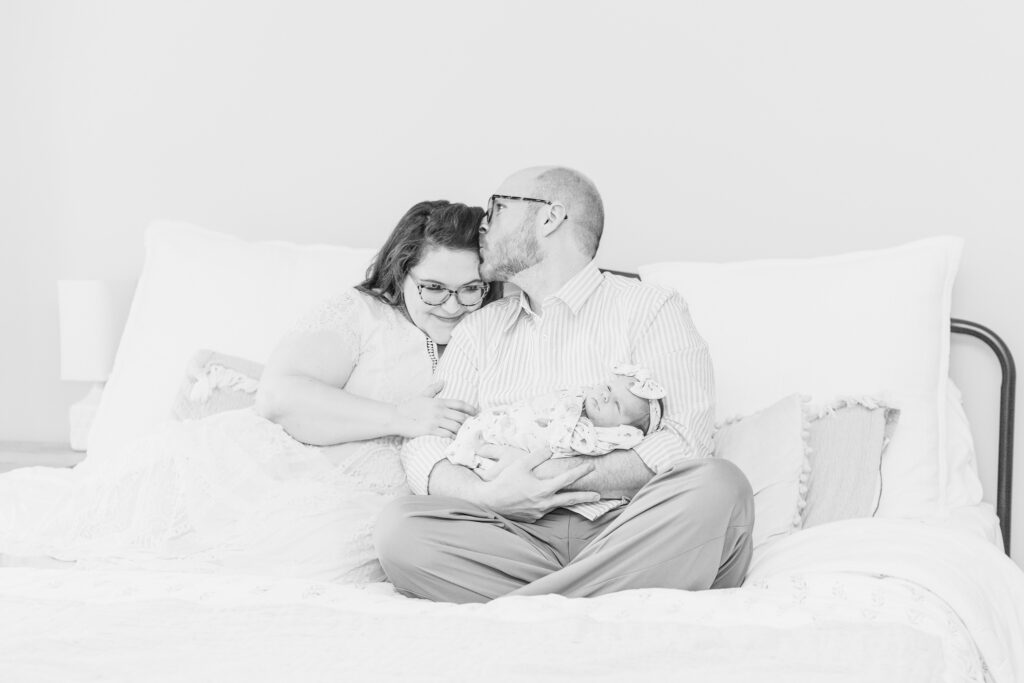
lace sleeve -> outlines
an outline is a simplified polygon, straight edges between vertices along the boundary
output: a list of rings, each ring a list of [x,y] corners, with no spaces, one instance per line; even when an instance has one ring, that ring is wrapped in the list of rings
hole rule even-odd
[[[357,352],[361,349],[366,310],[366,305],[361,294],[354,290],[347,290],[322,302],[299,317],[287,336],[293,337],[326,331],[335,334],[343,339],[345,344]]]

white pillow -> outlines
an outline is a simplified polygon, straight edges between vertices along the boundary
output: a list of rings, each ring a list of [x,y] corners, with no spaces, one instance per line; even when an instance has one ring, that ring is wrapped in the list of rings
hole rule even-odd
[[[950,378],[947,384],[946,420],[947,424],[947,463],[948,477],[946,489],[946,502],[949,508],[978,505],[983,500],[983,488],[979,477],[975,447],[967,416],[962,403],[962,392]]]
[[[642,280],[678,290],[689,303],[695,324],[709,344],[715,367],[719,419],[753,412],[779,396],[794,393],[809,394],[818,403],[840,395],[872,395],[901,410],[900,424],[883,462],[883,491],[877,516],[926,516],[939,513],[945,507],[945,407],[949,357],[951,293],[962,249],[962,239],[941,236],[890,249],[819,258],[728,263],[659,263],[639,267]]]
[[[97,458],[149,431],[156,424],[171,417],[172,406],[187,362],[197,349],[208,348],[264,364],[278,341],[300,315],[331,295],[362,280],[375,250],[323,245],[299,245],[283,242],[247,242],[232,236],[181,223],[158,222],[147,229],[145,261],[114,364],[89,438],[88,457]]]

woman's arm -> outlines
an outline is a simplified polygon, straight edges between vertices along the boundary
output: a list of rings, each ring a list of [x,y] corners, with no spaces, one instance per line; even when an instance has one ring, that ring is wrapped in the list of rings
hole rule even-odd
[[[355,365],[355,354],[338,334],[326,330],[287,337],[274,351],[262,375],[256,398],[256,411],[265,418],[279,424],[298,441],[314,445],[328,445],[371,438],[394,433],[395,406],[351,395],[343,389]]]
[[[312,445],[323,446],[374,438],[387,435],[414,436],[432,433],[451,437],[472,409],[459,403],[432,398],[440,391],[440,385],[427,386],[423,395],[396,405],[355,395],[343,390],[356,364],[355,354],[338,334],[330,331],[318,331],[286,338],[273,353],[263,373],[257,393],[256,410],[260,415],[280,425],[296,440]]]

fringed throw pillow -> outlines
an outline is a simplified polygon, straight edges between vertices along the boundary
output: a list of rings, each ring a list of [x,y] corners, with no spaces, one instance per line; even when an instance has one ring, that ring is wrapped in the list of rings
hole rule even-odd
[[[805,528],[839,520],[875,516],[883,490],[882,461],[899,419],[899,410],[885,406],[871,399],[859,398],[841,400],[814,412],[811,418],[808,437],[810,472],[803,523]]]

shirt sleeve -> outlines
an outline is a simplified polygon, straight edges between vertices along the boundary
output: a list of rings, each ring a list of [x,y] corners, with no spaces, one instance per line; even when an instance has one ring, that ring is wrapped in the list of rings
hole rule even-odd
[[[479,369],[475,360],[475,338],[472,332],[473,319],[469,318],[458,325],[438,364],[434,380],[444,380],[444,387],[438,397],[460,400],[478,407],[478,389]],[[453,439],[434,436],[421,436],[406,442],[400,454],[410,488],[415,495],[428,495],[429,477],[435,465],[447,456],[443,453]]]
[[[362,342],[361,331],[365,325],[366,305],[362,294],[353,289],[348,289],[327,299],[303,313],[286,333],[285,338],[292,338],[325,332],[334,334],[342,346],[355,357],[359,354]]]
[[[681,460],[712,456],[713,448],[715,388],[713,369],[709,349],[693,323],[687,303],[674,291],[659,306],[646,326],[641,325],[635,348],[635,362],[649,369],[653,377],[666,388],[665,411],[661,429],[643,440],[633,450],[655,474],[668,470]]]

